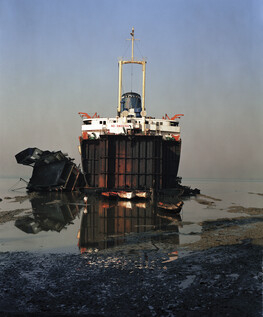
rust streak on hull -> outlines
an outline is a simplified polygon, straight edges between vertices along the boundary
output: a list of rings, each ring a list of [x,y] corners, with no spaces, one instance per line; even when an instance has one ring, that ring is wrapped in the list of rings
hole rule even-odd
[[[89,139],[80,139],[81,150],[82,154],[82,164],[87,186],[95,188],[122,189],[129,189],[133,190],[144,189],[163,189],[176,187],[177,183],[177,175],[180,157],[181,141],[169,141],[165,140],[160,136],[138,135],[129,136],[121,135],[103,135],[98,139],[93,140]]]

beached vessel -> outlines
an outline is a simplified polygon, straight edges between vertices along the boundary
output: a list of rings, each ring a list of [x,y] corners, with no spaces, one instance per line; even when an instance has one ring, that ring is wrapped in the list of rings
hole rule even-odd
[[[169,203],[158,202],[157,207],[161,209],[161,210],[166,212],[170,213],[174,214],[173,213],[177,214],[181,212],[183,205],[184,204],[183,201],[180,201],[175,204]]]
[[[129,200],[135,197],[135,193],[133,191],[129,192],[125,191],[120,191],[119,190],[118,195],[121,199],[127,199]]]
[[[117,116],[109,118],[101,117],[96,113],[92,116],[84,112],[79,112],[83,122],[82,127],[82,133],[80,137],[80,150],[83,170],[87,188],[106,188],[112,190],[148,190],[153,189],[157,191],[176,187],[178,182],[177,176],[180,158],[181,144],[179,121],[182,114],[177,114],[169,118],[167,114],[161,119],[157,119],[146,115],[145,100],[145,83],[146,63],[146,59],[138,60],[134,58],[134,29],[133,28],[131,33],[132,52],[130,60],[119,60],[119,90],[118,99]],[[127,64],[138,64],[142,66],[142,95],[131,91],[122,94],[122,76],[123,66]]]

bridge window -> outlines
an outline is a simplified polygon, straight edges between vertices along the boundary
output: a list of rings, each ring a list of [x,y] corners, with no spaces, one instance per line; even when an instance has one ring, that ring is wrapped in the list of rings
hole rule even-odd
[[[92,124],[92,120],[87,120],[83,122],[85,123],[83,124],[87,125],[91,125]]]

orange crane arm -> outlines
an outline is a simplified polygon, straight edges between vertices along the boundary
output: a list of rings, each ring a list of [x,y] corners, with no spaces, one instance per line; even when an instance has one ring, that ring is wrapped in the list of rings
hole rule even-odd
[[[180,117],[185,115],[183,114],[177,114],[175,115],[170,119],[168,115],[166,113],[164,117],[161,118],[167,120],[167,119],[170,120],[175,120],[176,118],[180,118]]]
[[[91,118],[88,114],[83,112],[79,112],[78,114],[80,115],[82,119],[85,117],[88,119]]]
[[[171,119],[171,120],[175,120],[177,118],[181,118],[179,117],[184,116],[184,114],[178,114],[174,115]]]

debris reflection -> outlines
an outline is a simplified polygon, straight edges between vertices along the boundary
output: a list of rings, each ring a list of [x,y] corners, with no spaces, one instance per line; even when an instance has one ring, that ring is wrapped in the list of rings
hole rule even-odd
[[[64,228],[72,223],[72,222],[79,214],[80,210],[80,206],[75,203],[77,198],[77,194],[73,192],[69,193],[57,193],[52,192],[48,193],[39,194],[30,199],[32,207],[32,215],[19,217],[15,222],[15,226],[24,232],[32,234],[36,234],[41,231],[55,231],[60,232]]]

